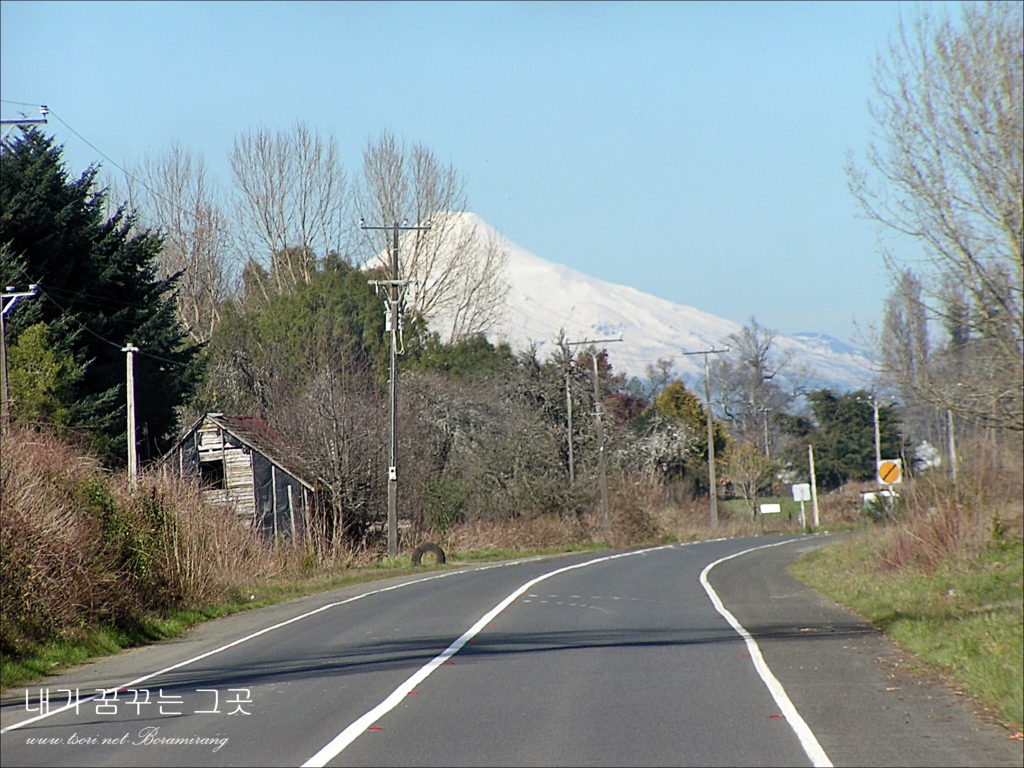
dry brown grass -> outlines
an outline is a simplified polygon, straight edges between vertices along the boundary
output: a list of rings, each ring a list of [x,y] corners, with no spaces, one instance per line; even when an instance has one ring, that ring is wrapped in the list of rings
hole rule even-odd
[[[197,607],[225,597],[239,585],[275,569],[274,555],[232,517],[207,508],[196,489],[151,475],[142,477],[137,491],[130,491],[125,478],[106,473],[98,462],[45,432],[14,429],[4,435],[0,483],[0,617],[0,651],[16,656],[27,652],[35,643],[72,636],[102,624],[126,628],[151,613],[174,607]]]
[[[551,515],[503,520],[472,520],[455,526],[444,538],[445,548],[452,551],[464,551],[493,549],[512,550],[547,549],[597,541],[600,533],[600,516],[591,514],[555,516]],[[418,542],[410,541],[410,546],[414,547]],[[421,540],[429,540],[429,535]]]
[[[991,542],[1004,537],[1020,537],[1024,532],[1024,462],[1019,445],[1005,445],[1000,449],[986,439],[967,445],[963,450],[964,461],[959,469],[956,484],[946,473],[934,473],[917,478],[902,489],[902,511],[897,521],[882,539],[878,551],[879,560],[887,569],[915,568],[928,573],[949,560],[964,562],[975,556]]]

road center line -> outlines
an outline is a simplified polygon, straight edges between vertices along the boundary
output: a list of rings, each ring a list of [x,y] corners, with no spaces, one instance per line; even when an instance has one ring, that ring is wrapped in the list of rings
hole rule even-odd
[[[789,698],[783,686],[774,675],[765,661],[758,645],[752,636],[725,607],[718,595],[708,581],[708,575],[715,566],[721,563],[754,551],[782,545],[799,539],[789,540],[750,548],[716,560],[705,567],[700,576],[700,582],[711,600],[715,608],[744,640],[756,670],[794,731],[802,747],[814,766],[821,768],[831,768],[832,763],[811,730]]]
[[[525,583],[509,595],[482,617],[439,655],[426,664],[396,688],[387,698],[353,722],[303,764],[303,768],[324,766],[385,715],[405,700],[410,692],[436,669],[457,652],[513,601],[535,585],[558,574],[603,562],[644,553],[681,546],[677,544],[672,544],[602,557],[550,571]]]

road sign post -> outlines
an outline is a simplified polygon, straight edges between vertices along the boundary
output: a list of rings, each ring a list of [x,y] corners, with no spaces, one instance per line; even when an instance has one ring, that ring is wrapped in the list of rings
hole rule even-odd
[[[804,502],[811,499],[811,487],[808,482],[803,484],[793,484],[791,487],[793,499],[800,502],[800,522],[802,527],[806,526],[805,506]]]

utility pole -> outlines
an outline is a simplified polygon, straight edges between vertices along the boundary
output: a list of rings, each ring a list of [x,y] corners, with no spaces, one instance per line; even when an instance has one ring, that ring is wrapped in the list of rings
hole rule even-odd
[[[957,458],[955,442],[955,427],[952,409],[947,409],[948,435],[948,444],[950,464],[951,478],[954,487],[956,486],[957,480]]]
[[[570,387],[570,381],[572,362],[570,361],[569,365],[566,369],[565,377],[567,410],[567,429],[568,451],[569,479],[569,486],[571,489],[574,484],[574,463],[573,448],[572,425],[572,403]]]
[[[879,420],[879,404],[876,397],[872,394],[871,401],[873,409],[874,442],[876,461],[876,472],[881,463],[880,435]]]
[[[362,230],[392,231],[393,236],[390,251],[390,264],[391,280],[369,282],[378,291],[383,287],[387,290],[386,309],[386,331],[390,332],[391,340],[389,371],[390,435],[388,478],[388,558],[396,558],[398,550],[397,504],[397,368],[398,342],[404,310],[404,297],[409,284],[414,281],[400,279],[399,260],[399,232],[404,231],[416,231],[429,230],[432,225],[429,221],[423,226],[413,226],[396,222],[387,226],[370,226],[360,219],[359,225]]]
[[[129,342],[121,351],[126,352],[127,412],[128,465],[128,472],[131,490],[137,489],[138,462],[137,457],[136,432],[133,355],[140,350]]]
[[[707,350],[688,352],[683,350],[682,355],[703,355],[705,379],[705,397],[707,413],[708,451],[710,498],[710,524],[713,529],[718,527],[717,492],[715,466],[713,424],[710,395],[710,381],[708,355],[712,354],[729,353],[730,347],[726,345],[725,349],[717,349],[713,347]]]
[[[878,469],[881,465],[882,458],[880,444],[880,423],[879,412],[880,404],[877,396],[873,393],[868,395],[867,400],[872,404],[873,412],[874,446],[876,462],[876,481],[877,477]],[[888,396],[891,400],[895,401],[894,396]],[[902,451],[902,439],[901,441],[901,453]],[[857,400],[862,400],[858,396]]]
[[[610,515],[607,486],[606,469],[604,450],[604,431],[602,417],[602,406],[600,401],[599,376],[597,357],[597,350],[595,345],[592,356],[593,364],[594,386],[595,417],[598,435],[599,484],[602,512],[602,530],[605,535],[610,534]],[[583,340],[576,342],[566,342],[566,346],[593,345],[601,343],[611,343],[624,341],[621,337],[616,339]]]
[[[771,410],[768,406],[762,406],[756,410],[763,414],[764,426],[765,454],[766,458],[770,459],[770,444],[767,413]]]
[[[9,396],[6,353],[6,328],[4,319],[9,311],[13,308],[20,298],[35,297],[38,289],[37,285],[31,284],[27,292],[19,292],[12,286],[8,286],[0,296],[0,419],[4,433],[8,430],[10,423]]]

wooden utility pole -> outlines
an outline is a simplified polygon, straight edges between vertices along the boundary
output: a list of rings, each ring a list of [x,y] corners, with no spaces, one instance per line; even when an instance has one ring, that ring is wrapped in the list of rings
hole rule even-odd
[[[567,410],[567,427],[569,478],[569,483],[570,489],[574,484],[574,462],[573,447],[572,424],[572,403],[570,387],[570,378],[571,372],[570,367],[567,367],[565,375]]]
[[[808,445],[809,466],[813,511],[814,527],[818,528],[819,524],[819,513],[818,500],[816,488],[816,480],[814,459],[813,450],[813,445]]]
[[[429,230],[432,226],[429,221],[423,226],[412,226],[396,222],[388,226],[369,226],[360,218],[360,228],[364,230],[378,230],[391,231],[393,236],[390,251],[390,264],[391,280],[370,282],[378,292],[382,287],[386,289],[386,331],[390,332],[391,339],[389,375],[390,431],[388,477],[388,554],[390,558],[396,558],[398,551],[397,501],[398,479],[397,448],[397,360],[406,289],[412,281],[401,279],[399,265],[399,232],[404,231]]]
[[[599,372],[597,358],[597,350],[595,345],[592,355],[593,365],[595,416],[598,438],[599,480],[599,485],[602,513],[602,530],[605,535],[610,534],[610,513],[608,496],[604,444],[603,412],[600,399],[599,378]],[[576,342],[566,342],[566,346],[593,345],[601,343],[611,343],[624,341],[621,337],[616,339],[583,340]]]
[[[955,439],[955,426],[953,414],[951,409],[947,409],[948,435],[948,445],[952,485],[956,486],[957,480],[957,457]]]
[[[134,491],[137,487],[138,466],[136,438],[136,425],[133,358],[134,353],[140,350],[130,343],[120,350],[126,353],[127,411],[128,470],[130,486]]]
[[[717,497],[717,489],[715,467],[713,424],[710,395],[710,382],[708,354],[728,353],[731,349],[727,345],[724,349],[717,349],[713,348],[706,350],[690,352],[682,351],[683,355],[703,355],[704,361],[705,385],[705,396],[707,415],[708,451],[710,498],[710,524],[712,528],[717,528],[718,524]]]

